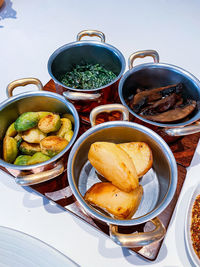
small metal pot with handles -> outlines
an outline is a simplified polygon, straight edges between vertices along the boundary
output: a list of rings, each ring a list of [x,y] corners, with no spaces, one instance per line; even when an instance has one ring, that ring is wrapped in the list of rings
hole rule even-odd
[[[176,190],[177,180],[177,167],[175,159],[170,149],[165,141],[160,136],[150,129],[144,126],[128,121],[129,113],[126,107],[119,104],[112,104],[96,107],[91,113],[90,118],[92,126],[94,126],[81,135],[74,145],[69,155],[67,171],[69,184],[73,193],[83,210],[90,216],[109,225],[110,236],[118,245],[126,247],[139,247],[147,245],[160,240],[164,237],[166,231],[164,226],[157,216],[166,208],[172,199]],[[88,152],[92,143],[99,141],[122,143],[137,141],[142,141],[147,143],[151,148],[153,155],[153,167],[141,178],[140,183],[143,187],[143,198],[137,211],[131,219],[121,220],[113,218],[109,214],[96,209],[90,205],[84,200],[84,196],[87,190],[94,184],[101,181],[94,169],[88,160]],[[131,226],[141,224],[150,221],[156,226],[152,231],[140,233],[124,234],[119,233],[118,226]],[[96,116],[101,112],[110,112],[116,110],[122,112],[124,121],[118,121],[106,122],[95,126]]]
[[[186,120],[183,120],[179,122],[169,123],[164,123],[148,120],[134,112],[129,105],[127,101],[130,96],[135,95],[138,88],[144,88],[151,89],[181,83],[184,85],[185,94],[187,98],[193,99],[199,102],[200,100],[200,81],[195,77],[187,71],[179,67],[169,64],[163,63],[159,63],[159,57],[158,53],[154,50],[145,50],[133,53],[129,58],[129,69],[124,75],[120,81],[118,90],[121,101],[123,105],[127,107],[130,113],[138,119],[142,121],[150,127],[153,126],[161,127],[163,134],[167,136],[181,136],[195,133],[200,131],[200,122],[197,121],[200,119],[200,111],[197,107],[190,117]],[[152,57],[155,63],[144,63],[133,67],[134,59],[147,57],[148,56]]]
[[[105,43],[105,36],[102,32],[95,30],[85,30],[77,34],[77,41],[70,43],[66,44],[55,51],[50,57],[48,63],[48,71],[55,84],[58,93],[63,95],[74,104],[78,112],[88,113],[95,107],[107,103],[113,103],[113,92],[117,90],[119,81],[125,69],[125,61],[124,57],[120,51],[112,45]],[[66,86],[60,82],[60,76],[67,72],[72,70],[75,65],[81,65],[83,64],[98,64],[102,65],[107,69],[115,73],[116,74],[116,78],[108,84],[98,88],[90,89],[77,89]],[[85,36],[95,36],[99,37],[101,41],[87,40],[80,40]]]
[[[12,82],[8,85],[7,90],[7,94],[9,98],[0,104],[0,138],[1,144],[4,137],[7,129],[9,125],[15,121],[19,116],[21,114],[25,112],[31,111],[35,112],[40,111],[48,111],[57,113],[61,114],[68,113],[72,114],[74,121],[74,133],[72,138],[68,145],[58,154],[47,161],[38,164],[22,166],[17,165],[5,162],[1,156],[0,161],[0,169],[1,169],[15,177],[15,181],[19,184],[24,186],[29,185],[40,183],[54,178],[60,175],[66,170],[66,166],[65,155],[74,142],[77,136],[79,129],[79,117],[75,107],[62,96],[58,95],[59,94],[43,91],[42,92],[43,87],[41,82],[35,78],[24,78]],[[13,97],[13,91],[15,87],[28,85],[29,84],[35,84],[40,91],[34,91],[18,94]]]

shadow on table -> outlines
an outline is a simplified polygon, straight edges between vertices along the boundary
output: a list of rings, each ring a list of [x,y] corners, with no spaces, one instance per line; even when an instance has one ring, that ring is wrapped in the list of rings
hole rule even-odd
[[[133,253],[135,252],[130,252],[128,249],[124,248],[122,248],[123,254],[126,260],[133,265],[137,266],[144,265],[153,265],[154,261],[150,261],[138,255],[134,254]],[[162,243],[162,254],[161,251],[158,255],[158,256],[155,261],[155,264],[157,264],[162,261],[163,261],[163,259],[167,257],[167,248],[164,243],[163,245]]]
[[[55,203],[54,203],[36,191],[31,188],[27,186],[22,188],[28,193],[27,195],[25,192],[23,200],[23,205],[28,208],[36,208],[42,206],[43,206],[46,211],[50,213],[60,213],[64,212],[64,209],[59,206]],[[32,196],[39,196],[35,198]],[[32,194],[29,194],[30,192]]]
[[[12,1],[9,0],[5,0],[5,1],[3,5],[0,9],[0,21],[5,19],[12,18],[10,19],[15,19],[17,18],[16,14],[17,16],[17,13],[12,7],[13,4]],[[2,24],[1,26],[0,24],[0,28],[3,28]]]

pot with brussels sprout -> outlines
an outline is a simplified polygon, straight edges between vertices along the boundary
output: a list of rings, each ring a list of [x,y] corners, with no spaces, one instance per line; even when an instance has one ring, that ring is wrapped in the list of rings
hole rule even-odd
[[[41,83],[38,79],[30,78],[13,81],[9,84],[7,88],[10,98],[0,104],[0,119],[1,123],[0,130],[1,149],[0,168],[15,177],[16,182],[21,185],[29,185],[43,182],[56,177],[64,172],[66,168],[64,158],[66,153],[75,140],[79,129],[79,118],[76,110],[72,104],[67,101],[63,96],[51,92],[33,91],[12,96],[13,89],[19,85],[36,84],[41,91],[42,87]]]

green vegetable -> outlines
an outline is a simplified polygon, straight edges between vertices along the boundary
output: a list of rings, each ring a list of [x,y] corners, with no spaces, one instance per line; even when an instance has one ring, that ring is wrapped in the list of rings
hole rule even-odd
[[[15,128],[14,123],[12,123],[8,128],[6,132],[6,136],[15,137],[13,136],[17,135],[17,132]]]
[[[28,162],[28,165],[31,165],[40,163],[46,161],[50,159],[51,158],[47,156],[40,152],[36,152],[31,158]]]
[[[60,77],[60,81],[65,85],[72,88],[85,89],[91,89],[98,88],[105,85],[109,83],[116,78],[116,76],[113,72],[106,69],[101,65],[99,64],[94,64],[96,65],[90,64],[86,64],[84,65],[76,65],[74,69],[71,71],[66,73]]]
[[[53,113],[46,111],[39,111],[41,112],[37,112],[39,116],[39,120],[46,116]]]
[[[28,163],[31,158],[31,156],[25,155],[21,155],[17,157],[14,163],[16,165],[28,165]]]
[[[68,118],[72,123],[73,125],[75,123],[73,115],[69,113],[66,113],[62,115],[62,118]]]
[[[40,142],[41,150],[41,152],[46,155],[50,157],[52,157],[56,155],[62,151],[68,144],[69,143],[66,139],[56,136],[49,136],[45,138]]]
[[[34,128],[30,129],[26,131],[24,131],[22,137],[24,141],[31,143],[37,143],[39,144],[42,139],[46,137],[46,134],[42,132],[37,128]]]
[[[37,152],[40,152],[41,150],[40,145],[38,144],[33,143],[32,145],[32,143],[22,142],[20,145],[19,149],[22,154],[28,155],[32,155]]]
[[[39,116],[37,112],[28,112],[21,114],[17,119],[14,124],[14,126],[17,132],[18,131],[25,131],[36,126],[39,120]]]
[[[69,130],[69,131],[65,133],[64,137],[69,143],[70,141],[71,140],[73,135],[73,131],[71,130]]]
[[[5,136],[4,140],[3,141],[3,158],[6,162],[11,163],[13,163],[16,158],[18,153],[17,142],[13,137]]]
[[[72,125],[71,121],[67,118],[61,118],[61,125],[60,129],[56,132],[55,131],[55,135],[59,136],[60,137],[64,138],[64,136],[66,133],[67,132],[72,129]]]
[[[54,113],[50,114],[49,114],[41,119],[40,120],[38,124],[38,128],[44,133],[48,133],[59,130],[61,125],[61,123],[60,116],[56,114],[52,114]]]

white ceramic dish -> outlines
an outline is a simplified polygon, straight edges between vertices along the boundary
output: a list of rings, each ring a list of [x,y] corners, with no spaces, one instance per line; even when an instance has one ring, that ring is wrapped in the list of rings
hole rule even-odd
[[[198,184],[194,189],[192,193],[192,196],[189,203],[187,210],[185,224],[185,239],[188,251],[191,258],[193,262],[196,266],[200,266],[200,260],[196,254],[193,248],[192,243],[190,231],[191,223],[192,208],[195,200],[196,198],[200,193],[200,184]]]
[[[51,247],[45,243],[39,240],[24,233],[5,227],[0,227],[0,267],[10,266],[22,266],[33,267],[38,266],[47,267],[51,266],[52,267],[58,267],[56,266],[62,267],[66,266],[70,267],[79,266],[70,259],[55,249]]]

